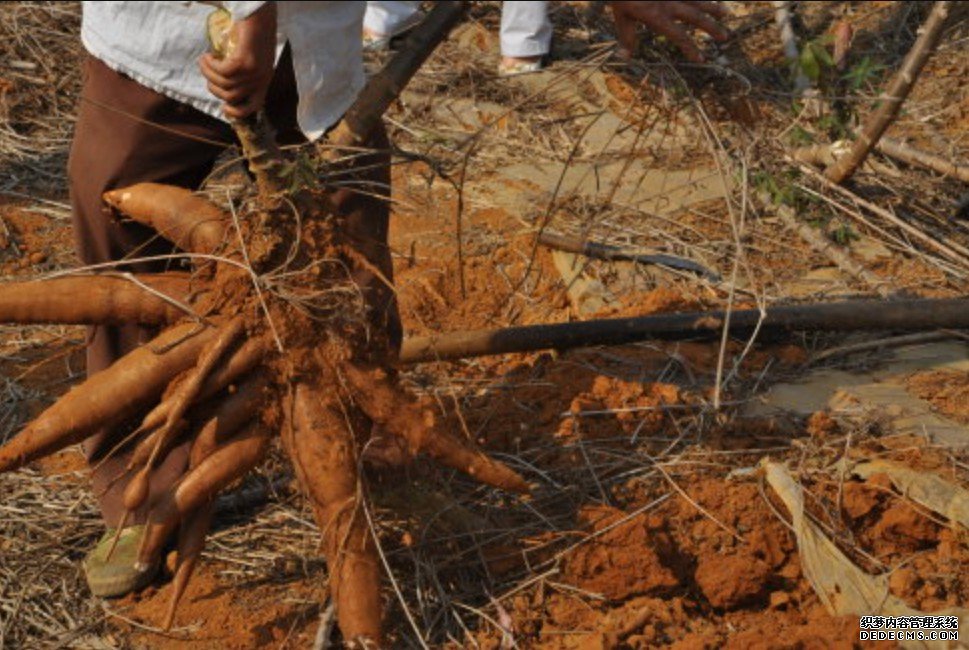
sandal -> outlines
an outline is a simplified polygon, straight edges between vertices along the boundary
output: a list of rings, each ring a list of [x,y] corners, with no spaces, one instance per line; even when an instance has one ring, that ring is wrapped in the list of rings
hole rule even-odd
[[[519,75],[540,72],[544,67],[543,59],[539,59],[534,61],[516,61],[513,63],[500,62],[498,68],[498,77],[510,77]]]
[[[141,589],[152,581],[160,566],[160,558],[157,558],[147,566],[136,566],[140,548],[146,532],[146,525],[135,525],[123,529],[115,545],[116,529],[108,528],[95,547],[88,553],[83,562],[83,568],[90,590],[94,596],[104,598],[116,598]],[[108,553],[114,547],[109,559]]]

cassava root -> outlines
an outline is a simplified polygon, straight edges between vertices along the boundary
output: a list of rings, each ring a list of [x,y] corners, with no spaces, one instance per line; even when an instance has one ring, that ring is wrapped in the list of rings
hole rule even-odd
[[[93,375],[59,399],[12,439],[0,448],[0,472],[11,471],[39,458],[80,442],[99,428],[116,425],[158,397],[173,378],[196,361],[198,355],[214,335],[213,329],[187,323],[172,328],[161,334],[148,344],[132,351],[104,370]],[[152,350],[178,342],[175,346],[160,354]]]
[[[340,628],[346,641],[364,646],[381,643],[380,566],[374,541],[366,523],[357,472],[357,458],[352,432],[348,431],[341,414],[334,409],[334,404],[319,400],[324,387],[298,384],[291,395],[288,408],[290,423],[285,433],[284,441],[303,489],[313,505],[314,516],[323,536],[324,553],[328,561],[331,597],[335,601]]]
[[[159,554],[170,534],[182,519],[214,499],[221,490],[256,466],[268,450],[269,434],[257,423],[252,425],[235,438],[222,445],[181,478],[179,482],[160,496],[157,502],[151,505],[146,534],[138,559],[138,568],[146,569]]]
[[[182,419],[189,407],[197,398],[206,379],[219,359],[225,352],[243,333],[244,323],[239,316],[219,328],[211,345],[203,352],[189,377],[180,384],[173,397],[173,403],[160,429],[152,451],[144,466],[129,482],[124,495],[125,508],[130,512],[139,508],[148,497],[150,478],[149,473],[159,458],[159,453],[162,448],[170,448],[183,425]]]
[[[115,325],[129,323],[148,325],[162,325],[175,322],[187,315],[177,304],[184,303],[189,291],[190,282],[186,274],[169,273],[150,275],[82,275],[41,280],[0,283],[0,322],[15,324],[60,324]],[[38,295],[43,295],[44,300],[38,300]]]
[[[191,253],[212,254],[223,246],[226,234],[225,227],[228,222],[225,212],[207,200],[183,188],[155,183],[140,183],[132,186],[107,192],[103,196],[106,203],[131,219],[153,229],[178,248]]]

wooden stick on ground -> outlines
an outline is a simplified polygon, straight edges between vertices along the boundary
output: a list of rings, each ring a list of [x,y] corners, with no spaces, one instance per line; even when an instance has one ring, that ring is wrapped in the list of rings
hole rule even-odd
[[[566,323],[459,332],[436,336],[415,338],[404,341],[400,356],[402,364],[509,353],[635,343],[651,339],[672,340],[709,338],[721,335],[725,315],[723,311],[676,313],[641,317],[594,320]],[[729,327],[730,333],[737,336],[748,335],[759,326],[760,334],[781,334],[798,331],[845,331],[888,330],[909,331],[969,328],[969,298],[950,299],[884,300],[852,300],[830,303],[769,307],[764,318],[758,309],[732,311]]]
[[[862,132],[855,141],[850,152],[826,170],[825,176],[834,183],[839,184],[847,180],[864,161],[898,113],[901,107],[914,85],[922,69],[937,46],[952,2],[940,0],[935,3],[927,20],[921,29],[921,33],[887,88],[881,98],[881,103],[868,120]]]
[[[969,251],[955,241],[943,242],[895,215],[891,211],[863,198],[849,189],[830,181],[823,175],[807,166],[801,164],[800,168],[817,178],[829,188],[835,191],[857,205],[865,209],[908,234],[914,239],[918,240],[934,250],[951,262],[964,269],[969,269]]]
[[[916,148],[893,138],[883,137],[878,142],[876,148],[879,152],[909,165],[924,167],[948,177],[955,178],[964,183],[969,183],[969,166],[960,165],[928,152]]]
[[[935,154],[918,149],[898,140],[886,137],[882,137],[875,146],[876,151],[906,164],[925,168],[969,184],[969,166],[960,165]],[[835,164],[842,155],[846,155],[850,149],[851,144],[843,139],[836,142],[799,147],[790,152],[790,156],[796,161],[822,168]],[[872,171],[878,172],[880,165],[872,165]],[[868,166],[872,161],[867,160],[863,165]]]
[[[969,340],[969,335],[962,332],[951,330],[941,330],[937,331],[916,333],[851,343],[822,351],[809,359],[806,365],[813,365],[831,358],[875,350],[883,350],[889,348],[923,344],[953,339],[960,339]]]

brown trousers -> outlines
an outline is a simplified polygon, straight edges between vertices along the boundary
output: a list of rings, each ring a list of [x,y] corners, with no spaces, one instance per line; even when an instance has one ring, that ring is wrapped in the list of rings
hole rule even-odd
[[[197,189],[212,170],[217,156],[235,141],[230,127],[225,123],[145,87],[90,56],[84,63],[84,84],[68,169],[76,247],[83,264],[133,259],[122,268],[130,271],[148,273],[176,267],[175,263],[139,262],[134,259],[175,252],[172,246],[144,225],[121,221],[107,210],[101,198],[105,191],[141,182],[159,182]],[[388,244],[389,147],[383,128],[369,142],[375,153],[354,159],[346,171],[347,186],[363,189],[360,193],[344,188],[333,193],[336,209],[346,216],[349,234],[359,243],[362,251],[387,279],[392,281],[392,264]],[[108,455],[128,429],[102,431],[88,439],[83,446],[93,470],[92,481],[107,526],[116,526],[123,515],[122,496],[128,478],[113,480],[122,473],[131,452],[130,448]],[[267,96],[266,112],[282,144],[305,143],[296,121],[297,91],[290,58],[287,51],[281,60]],[[106,327],[91,327],[87,355],[88,375],[106,368],[121,356],[152,337],[156,332],[140,326]],[[393,292],[382,280],[369,276],[355,278],[367,295],[376,324],[387,327],[393,343],[400,345],[401,329]],[[188,443],[173,450],[152,477],[151,497],[171,486],[186,470]],[[147,511],[135,512],[129,523],[143,523]]]

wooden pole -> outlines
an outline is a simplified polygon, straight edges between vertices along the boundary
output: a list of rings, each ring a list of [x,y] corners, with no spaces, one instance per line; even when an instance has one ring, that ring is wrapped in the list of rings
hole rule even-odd
[[[649,340],[712,339],[721,335],[725,315],[723,311],[666,314],[640,317],[593,320],[569,323],[511,327],[502,329],[469,331],[408,339],[402,346],[400,363],[411,363],[543,350],[626,344]],[[851,300],[842,302],[771,307],[766,310],[760,328],[761,333],[773,335],[801,331],[852,331],[875,330],[908,331],[969,328],[969,297],[951,299],[923,299],[890,301],[868,300]],[[735,336],[750,335],[762,317],[760,310],[732,311],[729,326],[730,333]]]

